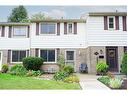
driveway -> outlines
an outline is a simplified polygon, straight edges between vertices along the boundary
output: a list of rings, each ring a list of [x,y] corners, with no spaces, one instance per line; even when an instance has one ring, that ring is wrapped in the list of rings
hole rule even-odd
[[[94,75],[86,74],[77,74],[77,76],[78,76],[80,80],[80,84],[83,90],[110,90],[110,88],[109,88],[97,80],[98,76]]]

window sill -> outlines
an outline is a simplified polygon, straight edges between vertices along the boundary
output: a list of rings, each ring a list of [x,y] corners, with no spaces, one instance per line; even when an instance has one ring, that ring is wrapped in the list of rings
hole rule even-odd
[[[9,62],[12,64],[22,64],[22,62]]]
[[[57,34],[39,34],[39,36],[57,36]]]
[[[45,62],[42,64],[57,64],[57,62]]]

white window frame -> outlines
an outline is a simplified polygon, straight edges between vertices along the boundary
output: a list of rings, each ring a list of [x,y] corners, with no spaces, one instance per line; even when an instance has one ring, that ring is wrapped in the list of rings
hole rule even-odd
[[[115,17],[113,16],[108,16],[108,30],[115,30]],[[109,28],[109,18],[113,18],[113,19],[114,23],[113,21],[114,28]]]
[[[0,61],[0,71],[2,67],[2,63],[3,53],[4,52],[0,51],[1,55],[0,58],[1,56]]]
[[[41,56],[40,55],[40,51],[43,50],[55,50],[55,61],[51,62],[47,62],[49,61],[43,63],[46,64],[50,63],[49,64],[51,63],[52,64],[56,64],[57,62],[57,49],[39,49],[39,54],[38,52],[40,58]]]
[[[73,59],[74,63],[76,60],[76,50],[65,50],[65,64],[67,62],[71,62],[72,60],[67,60],[67,51],[74,51],[74,61]]]
[[[52,35],[57,35],[57,23],[49,22],[43,22],[39,23],[39,35],[45,36]],[[55,33],[53,34],[42,34],[41,31],[41,24],[55,24]]]
[[[12,34],[13,37],[27,37],[28,27],[26,26],[13,26],[12,29],[13,29]],[[14,28],[16,28],[17,27],[25,27],[26,29],[26,35],[14,35]]]
[[[11,63],[23,63],[21,62],[13,62],[12,59],[12,52],[15,51],[26,51],[26,58],[28,55],[27,54],[27,50],[11,50]]]
[[[74,34],[74,23],[67,23],[67,34]],[[72,33],[69,33],[69,24],[72,24]]]
[[[0,38],[1,36],[2,30],[2,26],[0,26]]]

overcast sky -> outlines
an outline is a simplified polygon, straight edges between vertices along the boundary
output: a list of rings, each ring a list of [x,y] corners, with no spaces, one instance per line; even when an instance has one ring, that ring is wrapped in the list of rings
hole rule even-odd
[[[80,18],[81,15],[85,13],[92,12],[105,12],[103,11],[110,12],[115,12],[117,10],[120,12],[127,12],[127,6],[25,6],[25,7],[27,10],[29,16],[31,16],[33,14],[40,12],[44,13],[52,17],[57,18],[62,18],[60,17],[69,18]],[[0,22],[5,22],[7,21],[7,17],[10,15],[11,11],[14,7],[17,7],[15,6],[0,6]]]

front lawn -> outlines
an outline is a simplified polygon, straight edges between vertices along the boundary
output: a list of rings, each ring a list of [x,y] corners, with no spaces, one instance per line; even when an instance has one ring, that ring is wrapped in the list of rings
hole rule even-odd
[[[77,83],[70,83],[60,82],[59,80],[59,82],[52,80],[42,80],[34,79],[30,77],[23,77],[17,76],[6,74],[0,74],[0,89],[46,89],[44,90],[48,89],[46,90],[51,89],[66,89],[64,90],[70,89],[74,90],[77,89],[77,90],[81,89],[79,84]]]

